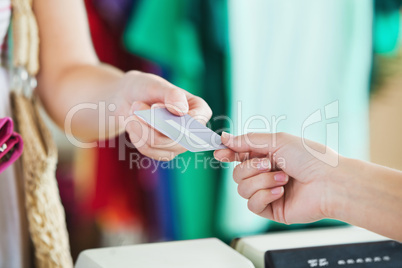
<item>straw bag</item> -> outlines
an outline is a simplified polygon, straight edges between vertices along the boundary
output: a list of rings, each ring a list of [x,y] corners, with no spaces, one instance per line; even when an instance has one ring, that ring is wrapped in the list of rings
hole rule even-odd
[[[15,124],[24,141],[24,150],[22,155],[25,201],[30,236],[33,242],[37,268],[58,267],[69,268],[73,267],[69,246],[68,236],[66,227],[64,210],[61,203],[55,175],[57,160],[57,149],[49,131],[42,120],[39,111],[39,102],[33,90],[36,86],[35,76],[39,68],[38,58],[39,46],[38,27],[32,9],[32,0],[12,0],[13,16],[12,22],[13,38],[13,61],[11,101]]]

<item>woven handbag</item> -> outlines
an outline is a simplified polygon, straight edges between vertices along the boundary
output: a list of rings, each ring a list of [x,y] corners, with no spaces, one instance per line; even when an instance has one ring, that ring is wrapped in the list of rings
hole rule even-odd
[[[32,0],[12,0],[13,16],[12,20],[13,42],[13,66],[11,81],[11,103],[16,126],[24,141],[24,150],[22,154],[22,160],[26,210],[30,236],[34,247],[36,268],[45,268],[61,267],[69,268],[73,267],[65,219],[65,213],[60,198],[55,174],[57,161],[57,149],[50,132],[41,118],[39,110],[40,103],[34,91],[36,84],[35,77],[39,69],[39,40],[37,24],[32,9]]]

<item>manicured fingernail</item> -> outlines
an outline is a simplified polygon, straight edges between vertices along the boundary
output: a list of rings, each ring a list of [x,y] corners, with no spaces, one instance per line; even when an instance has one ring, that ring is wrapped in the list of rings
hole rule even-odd
[[[269,160],[270,159],[265,158],[261,160],[257,165],[258,170],[269,170],[271,168],[271,164]]]
[[[288,180],[288,178],[287,174],[283,173],[285,172],[281,172],[274,175],[274,180],[280,182],[284,182]]]
[[[222,132],[221,135],[222,138],[227,139],[229,138],[229,133],[225,132]]]
[[[188,111],[188,105],[182,102],[177,102],[173,103],[173,107],[174,105],[179,111],[183,113],[187,113]]]
[[[283,187],[279,187],[272,189],[271,192],[273,195],[278,195],[282,193],[284,189]]]
[[[233,135],[227,132],[223,131],[221,134],[222,138],[226,139],[230,139]]]

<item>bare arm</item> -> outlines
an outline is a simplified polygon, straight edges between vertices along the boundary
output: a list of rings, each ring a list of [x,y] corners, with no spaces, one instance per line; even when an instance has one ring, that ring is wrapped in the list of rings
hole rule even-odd
[[[341,165],[339,174],[334,174],[331,180],[331,194],[329,210],[329,216],[333,218],[339,219],[354,225],[360,226],[394,239],[402,241],[402,172],[374,164],[358,160],[350,159],[345,159]]]
[[[107,120],[99,120],[99,109],[85,109],[75,113],[72,122],[72,131],[75,135],[87,140],[94,140],[106,138],[119,134],[125,130],[129,132],[131,140],[141,152],[154,158],[164,157],[166,161],[178,154],[186,150],[178,145],[161,149],[157,147],[170,142],[168,138],[157,132],[153,143],[143,134],[151,131],[150,127],[131,114],[133,110],[149,109],[152,104],[158,103],[171,104],[167,106],[171,112],[180,115],[185,113],[202,115],[207,122],[212,114],[207,104],[201,99],[169,83],[163,79],[154,75],[134,71],[125,73],[117,69],[99,62],[92,45],[83,0],[34,0],[34,11],[38,21],[40,36],[40,72],[38,78],[38,91],[46,109],[57,124],[63,127],[66,116],[72,108],[85,103],[99,104],[104,102],[107,112],[108,104],[114,104],[116,109],[105,114]],[[116,127],[108,125],[108,116],[114,117],[115,121],[118,122],[117,117],[130,118],[131,122],[126,125],[121,124]],[[107,129],[100,133],[99,129]]]
[[[265,134],[261,133],[251,133],[236,137],[226,134],[222,134],[222,142],[231,149],[215,151],[215,157],[219,160],[227,162],[238,161],[243,162],[235,167],[233,175],[240,195],[248,200],[248,206],[251,211],[263,217],[279,222],[288,224],[313,222],[325,218],[336,219],[371,230],[396,240],[402,241],[402,172],[366,162],[343,157],[323,145],[311,141],[311,148],[320,152],[327,151],[326,158],[339,158],[339,164],[333,167],[327,164],[321,159],[315,157],[308,152],[301,142],[301,138],[284,133]]]
[[[34,4],[34,11],[38,22],[40,37],[40,71],[38,79],[39,84],[38,91],[47,110],[58,125],[63,126],[66,113],[75,105],[86,102],[97,103],[108,100],[114,92],[113,88],[123,76],[123,72],[101,64],[96,55],[91,42],[83,1],[75,0],[66,1],[56,0],[52,1],[36,0]],[[75,124],[74,133],[80,136],[93,138],[97,138],[98,120],[92,120],[97,117],[97,111],[86,110],[82,115],[78,113],[73,123]]]

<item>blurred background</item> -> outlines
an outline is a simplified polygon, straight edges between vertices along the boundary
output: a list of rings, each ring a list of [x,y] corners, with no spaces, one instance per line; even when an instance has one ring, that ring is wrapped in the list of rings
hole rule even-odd
[[[236,125],[252,115],[263,115],[268,118],[286,116],[276,129],[268,128],[260,122],[254,122],[253,127],[265,132],[284,131],[301,136],[301,125],[307,117],[318,110],[328,113],[327,105],[336,102],[338,151],[345,156],[368,160],[402,170],[402,59],[400,45],[401,1],[393,0],[325,0],[281,1],[265,0],[85,0],[93,43],[100,60],[124,70],[139,70],[157,74],[207,101],[214,112],[211,128],[218,132],[225,130],[235,134],[243,134],[215,116],[228,115]],[[228,165],[220,168],[199,164],[213,159],[211,152],[197,154],[185,153],[179,157],[190,166],[163,166],[148,161],[135,150],[126,146],[122,137],[103,142],[99,148],[81,149],[72,146],[61,131],[53,128],[60,149],[57,175],[62,201],[65,207],[72,251],[74,258],[84,249],[97,247],[209,237],[217,237],[227,242],[238,236],[268,232],[273,230],[343,224],[339,222],[327,220],[307,225],[283,226],[255,216],[247,210],[246,202],[239,197],[231,175],[233,166]],[[332,120],[319,122],[306,130],[306,137],[325,143],[330,131],[325,126]],[[149,166],[143,169],[127,160],[134,155]]]

